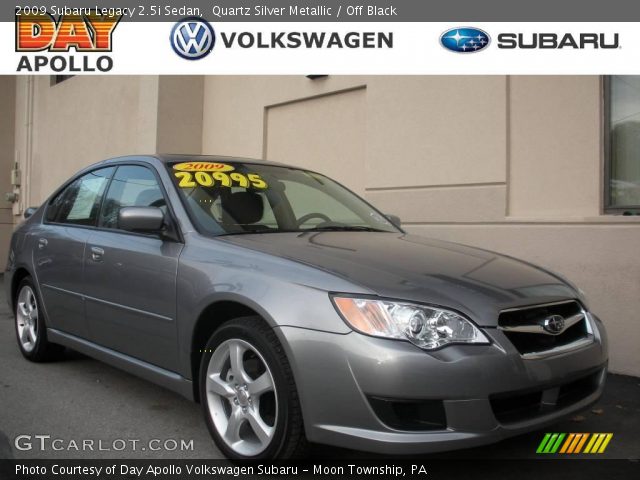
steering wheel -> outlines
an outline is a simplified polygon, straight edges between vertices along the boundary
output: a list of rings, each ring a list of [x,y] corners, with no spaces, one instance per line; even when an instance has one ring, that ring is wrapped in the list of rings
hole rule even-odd
[[[318,218],[324,221],[325,222],[332,222],[332,221],[327,215],[320,213],[315,213],[314,212],[307,214],[303,215],[300,219],[297,219],[297,226],[299,227],[303,225],[305,223],[314,218]]]

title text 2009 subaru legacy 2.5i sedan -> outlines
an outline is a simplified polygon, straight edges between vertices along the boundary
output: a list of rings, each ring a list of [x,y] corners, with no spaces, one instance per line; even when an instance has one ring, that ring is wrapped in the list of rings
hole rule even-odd
[[[230,458],[285,458],[301,454],[307,441],[391,454],[433,452],[489,443],[552,423],[594,402],[602,392],[607,366],[606,334],[602,322],[591,313],[580,291],[560,276],[519,260],[484,250],[405,234],[394,217],[387,217],[335,181],[315,172],[280,164],[222,157],[134,156],[105,160],[83,170],[61,187],[18,228],[12,239],[5,283],[15,316],[17,339],[23,355],[34,362],[52,359],[67,346],[174,390],[201,403],[210,432],[220,450]]]

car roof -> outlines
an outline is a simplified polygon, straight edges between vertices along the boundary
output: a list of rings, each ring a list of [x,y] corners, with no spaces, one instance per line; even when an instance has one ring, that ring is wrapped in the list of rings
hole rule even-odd
[[[112,158],[98,163],[102,164],[106,164],[136,159],[154,158],[164,163],[169,163],[194,162],[192,161],[203,162],[234,163],[242,163],[268,165],[295,168],[295,166],[287,164],[265,160],[248,158],[214,155],[173,154],[151,154],[149,155],[131,155]]]

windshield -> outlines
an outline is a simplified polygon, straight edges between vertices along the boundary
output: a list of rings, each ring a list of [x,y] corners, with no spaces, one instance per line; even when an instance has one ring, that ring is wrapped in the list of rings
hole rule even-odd
[[[325,230],[399,232],[396,228],[380,213],[350,191],[323,175],[299,169],[250,163],[193,161],[168,165],[176,186],[192,218],[204,233],[219,235],[228,234],[318,231]]]

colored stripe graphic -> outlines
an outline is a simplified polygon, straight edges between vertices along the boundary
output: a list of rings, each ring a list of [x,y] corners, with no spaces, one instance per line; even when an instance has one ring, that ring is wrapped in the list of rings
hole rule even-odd
[[[589,454],[599,454],[604,453],[613,436],[613,433],[571,433],[567,434],[563,433],[546,433],[535,453],[542,454],[578,454],[582,453]]]
[[[592,453],[590,454],[602,453],[604,452],[613,435],[614,434],[608,433],[600,433],[598,434],[593,434],[594,439],[590,441],[585,450],[584,453]]]
[[[537,448],[536,453],[552,454],[556,453],[566,435],[565,433],[547,433]]]
[[[591,450],[598,436],[598,434],[593,434],[587,445],[585,449],[585,453],[590,453]]]
[[[574,452],[576,454],[580,453],[583,447],[589,436],[589,434],[585,433],[584,433],[578,444]]]
[[[558,436],[558,434],[557,433],[553,433],[546,445],[544,451],[543,449],[543,453],[552,453],[551,450]]]
[[[547,433],[539,445],[536,451],[536,453],[543,453],[543,450],[547,442],[551,436],[551,434],[549,433]]]
[[[551,449],[549,453],[553,453],[552,454],[556,453],[562,441],[566,435],[565,433],[560,433],[555,443]]]
[[[599,450],[597,453],[601,454],[602,452],[603,454],[606,449],[613,436],[613,434],[611,433],[607,433],[605,439],[601,445]]]
[[[582,440],[583,434],[575,434],[574,439],[569,447],[567,451],[568,454],[573,454],[579,442]]]
[[[590,452],[584,452],[587,453],[595,453],[598,451],[599,447],[605,436],[604,434],[598,434],[598,435],[597,439]]]
[[[576,435],[575,433],[570,433],[567,439],[561,449],[559,453],[563,454],[566,453],[567,450],[569,446],[570,446]]]

